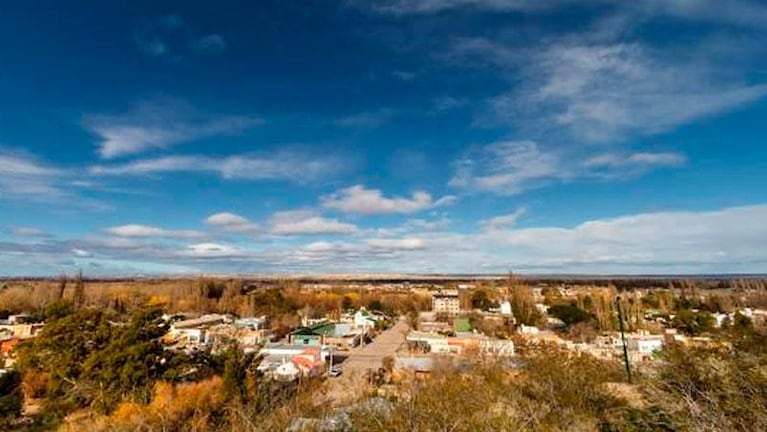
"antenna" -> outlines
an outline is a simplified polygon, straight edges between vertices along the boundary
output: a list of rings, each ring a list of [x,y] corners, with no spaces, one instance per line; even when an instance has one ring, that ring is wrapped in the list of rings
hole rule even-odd
[[[620,301],[620,296],[616,296],[616,305],[618,314],[619,322],[619,326],[623,347],[623,352],[625,367],[627,375],[627,380],[630,385],[631,383],[631,372],[626,341],[624,331],[623,316]]]

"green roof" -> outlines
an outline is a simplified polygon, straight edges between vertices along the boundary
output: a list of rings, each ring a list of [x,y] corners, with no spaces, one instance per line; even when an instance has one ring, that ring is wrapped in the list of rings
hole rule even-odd
[[[334,333],[335,327],[334,323],[327,322],[323,322],[307,327],[303,327],[299,328],[291,333],[293,335],[324,335],[326,336]]]

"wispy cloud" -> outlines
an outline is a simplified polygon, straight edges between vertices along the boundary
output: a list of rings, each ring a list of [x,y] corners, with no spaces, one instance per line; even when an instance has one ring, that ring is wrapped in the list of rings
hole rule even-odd
[[[311,210],[294,210],[274,213],[268,223],[271,232],[278,235],[304,235],[327,234],[348,234],[356,232],[358,229],[355,225],[337,220],[323,217]]]
[[[139,237],[168,238],[187,239],[204,237],[204,234],[198,231],[190,230],[169,230],[153,226],[137,224],[129,224],[107,228],[103,231],[121,237]]]
[[[515,64],[527,79],[513,90],[492,99],[490,109],[492,121],[514,125],[524,133],[539,134],[543,131],[561,129],[570,131],[575,138],[592,142],[612,142],[634,136],[651,135],[670,130],[698,119],[730,111],[767,95],[767,84],[749,84],[734,77],[732,64],[725,65],[706,60],[706,48],[702,47],[692,50],[696,55],[679,52],[670,53],[657,51],[638,43],[596,43],[561,41],[549,45],[539,52],[531,52],[523,64]]]
[[[752,0],[731,0],[724,2],[720,0],[645,0],[633,2],[627,2],[623,0],[591,0],[587,1],[567,0],[538,0],[534,1],[522,0],[370,0],[356,3],[364,5],[379,13],[395,15],[420,15],[433,14],[448,11],[457,11],[472,10],[494,12],[546,12],[558,7],[572,5],[590,7],[612,6],[636,17],[669,16],[685,20],[710,22],[752,27],[767,27],[767,6]]]
[[[455,173],[449,183],[453,187],[511,195],[559,181],[568,181],[581,178],[621,179],[635,177],[657,168],[680,166],[686,162],[686,157],[681,154],[668,152],[660,153],[643,152],[635,153],[600,153],[593,155],[569,152],[562,149],[545,149],[533,141],[503,141],[472,149],[455,164]]]
[[[359,113],[339,118],[333,121],[334,125],[340,127],[363,128],[373,128],[381,126],[389,121],[393,115],[393,111],[386,109],[381,109],[381,110]]]
[[[66,191],[59,186],[60,178],[66,175],[64,171],[40,161],[29,155],[24,153],[6,151],[0,150],[0,197],[8,197],[23,198],[35,200],[44,200],[61,199],[69,195]]]
[[[137,49],[145,55],[175,61],[180,61],[186,56],[192,54],[217,54],[225,51],[228,46],[223,36],[216,33],[201,35],[193,30],[192,26],[188,25],[182,16],[175,14],[144,19],[135,28],[133,38]]]
[[[13,227],[8,230],[12,235],[20,237],[31,237],[40,238],[49,237],[52,235],[41,229],[36,227],[22,226],[16,226],[18,227]]]
[[[121,176],[142,176],[165,173],[194,172],[206,172],[215,173],[226,179],[239,180],[277,180],[304,183],[329,177],[350,170],[354,162],[341,157],[332,155],[318,156],[307,152],[283,150],[270,154],[248,154],[219,157],[196,155],[181,155],[144,159],[118,164],[92,166],[89,170],[92,175]]]
[[[186,39],[187,31],[183,17],[179,15],[172,14],[164,16],[146,19],[140,22],[136,27],[134,31],[134,42],[138,50],[145,55],[156,57],[171,56],[179,56],[178,51],[177,40],[179,36]]]
[[[516,225],[520,218],[527,213],[526,208],[522,207],[509,214],[496,216],[481,222],[481,226],[486,230],[490,230],[490,231],[502,229],[507,229]]]
[[[418,74],[414,72],[407,71],[401,70],[395,70],[391,72],[391,75],[396,78],[403,81],[409,81],[415,78]]]
[[[102,158],[108,159],[145,152],[149,150],[166,148],[181,143],[219,135],[238,135],[249,129],[263,124],[263,120],[259,117],[247,115],[213,115],[202,112],[179,100],[166,98],[161,98],[139,103],[126,113],[117,115],[86,115],[83,120],[84,126],[101,139],[97,149]]]
[[[588,167],[608,167],[612,168],[629,167],[678,166],[685,164],[687,160],[686,156],[676,153],[653,153],[642,152],[638,153],[622,155],[614,154],[601,154],[588,159],[585,164]]]
[[[567,0],[540,0],[536,1],[516,0],[375,0],[368,3],[375,11],[386,14],[400,15],[415,14],[429,14],[456,9],[469,8],[481,10],[502,11],[526,11],[544,9],[555,4],[562,4]]]
[[[194,42],[193,47],[197,52],[208,54],[215,54],[223,52],[227,50],[228,46],[223,36],[218,34],[211,34],[198,39]]]
[[[416,191],[409,197],[395,197],[391,198],[385,197],[379,189],[368,189],[361,185],[356,185],[339,190],[332,194],[322,197],[321,202],[322,206],[329,209],[339,210],[346,213],[368,214],[391,213],[412,213],[439,206],[450,204],[456,199],[452,196],[446,196],[436,200],[428,193],[423,191]]]

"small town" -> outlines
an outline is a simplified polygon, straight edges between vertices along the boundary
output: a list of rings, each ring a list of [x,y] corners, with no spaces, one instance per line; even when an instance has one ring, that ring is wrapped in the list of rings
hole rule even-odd
[[[223,285],[219,299],[207,302],[208,313],[170,310],[157,294],[147,294],[144,310],[156,310],[144,324],[154,326],[146,347],[156,346],[157,364],[162,367],[178,361],[173,380],[183,386],[206,380],[223,358],[225,375],[232,354],[239,358],[240,379],[253,379],[273,396],[287,390],[293,399],[305,394],[318,394],[328,410],[320,417],[296,415],[285,424],[286,430],[337,430],[327,425],[348,422],[348,410],[372,404],[379,408],[410,397],[409,382],[433,379],[449,370],[466,370],[491,363],[510,376],[523,372],[532,358],[543,353],[563,361],[573,358],[591,358],[617,370],[618,384],[664,368],[667,350],[733,350],[733,335],[767,327],[763,281],[732,281],[736,291],[704,288],[721,282],[643,281],[641,287],[618,290],[614,285],[599,286],[577,281],[527,281],[511,276],[503,278],[449,282],[365,283],[331,281],[325,284],[201,279],[170,283],[166,292],[176,291],[186,284],[196,285],[203,294]],[[38,339],[50,339],[51,319],[32,311],[6,315],[0,322],[0,349],[5,377],[27,369]],[[43,314],[67,313],[62,317],[93,316],[87,298],[92,285],[100,285],[99,292],[114,286],[116,299],[122,284],[87,281],[78,276],[72,288],[65,289],[62,301],[51,303]],[[262,314],[241,315],[221,310],[228,289],[240,287],[230,306],[243,305]],[[24,398],[24,415],[31,420],[45,404],[44,399]],[[133,321],[117,321],[118,313],[104,323],[114,331],[135,325]],[[5,284],[6,293],[32,286],[29,281]],[[28,386],[41,385],[25,379],[25,395],[45,394]],[[110,302],[117,312],[125,307],[119,300]],[[41,292],[46,283],[33,282],[35,292]],[[622,391],[637,391],[629,385]]]
[[[0,16],[0,432],[767,432],[767,0],[231,0],[93,1],[3,1]]]

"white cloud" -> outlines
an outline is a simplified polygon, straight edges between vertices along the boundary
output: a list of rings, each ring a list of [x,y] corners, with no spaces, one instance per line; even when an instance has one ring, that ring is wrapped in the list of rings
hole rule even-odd
[[[512,213],[504,215],[496,216],[492,218],[485,220],[481,222],[482,227],[486,230],[493,230],[504,229],[509,228],[517,224],[518,220],[528,211],[524,208],[520,208]]]
[[[361,185],[355,185],[341,190],[321,198],[322,207],[338,210],[347,213],[368,214],[391,213],[413,213],[437,206],[447,205],[455,201],[455,196],[445,196],[435,201],[430,194],[423,191],[414,191],[410,198],[400,197],[386,198],[379,189],[368,189]]]
[[[179,252],[179,255],[183,257],[196,258],[237,258],[246,257],[250,254],[240,248],[229,245],[216,243],[200,243],[187,246],[186,249]]]
[[[180,101],[173,99],[161,98],[140,103],[127,113],[119,115],[88,115],[84,117],[84,124],[86,128],[101,138],[98,150],[101,157],[108,159],[145,152],[149,150],[166,148],[176,144],[219,135],[236,135],[263,123],[262,119],[254,116],[232,115],[212,115],[203,113]]]
[[[367,244],[372,247],[375,248],[391,250],[415,250],[424,249],[426,245],[425,241],[420,238],[378,238],[367,240]]]
[[[632,178],[657,168],[681,166],[687,160],[684,155],[670,152],[656,153],[649,152],[627,153],[620,152],[589,154],[583,150],[545,149],[533,141],[502,141],[473,149],[455,164],[455,173],[449,183],[452,187],[510,195],[541,187],[557,181],[569,181],[581,178],[610,179]]]
[[[225,157],[216,157],[197,155],[181,155],[135,160],[128,163],[92,166],[89,170],[93,175],[147,175],[180,172],[214,172],[226,179],[253,180],[279,180],[303,183],[318,180],[344,171],[350,168],[351,162],[335,156],[320,156],[294,151],[283,150],[272,154],[255,155],[251,154],[236,155]]]
[[[204,234],[200,232],[191,230],[168,230],[152,226],[136,224],[129,224],[107,228],[104,230],[111,234],[122,237],[145,237],[168,238],[174,238],[184,239],[204,237]]]
[[[242,216],[227,212],[222,212],[211,215],[205,219],[206,224],[219,228],[225,231],[239,233],[255,233],[259,231],[259,227],[254,223]]]
[[[753,269],[764,269],[767,264],[766,252],[767,228],[761,221],[767,216],[767,205],[744,206],[713,211],[691,212],[678,211],[640,214],[615,218],[589,221],[572,228],[558,228],[550,227],[519,229],[485,236],[481,239],[509,253],[509,264],[540,268],[555,267],[575,269],[581,267],[595,269],[602,267],[604,273],[615,267],[631,268],[663,273],[665,268],[688,268],[690,272],[704,265],[746,265]]]
[[[166,271],[172,267],[224,273],[268,271],[276,272],[306,269],[324,272],[452,273],[505,272],[510,268],[516,271],[542,273],[639,274],[765,272],[767,263],[767,204],[702,211],[664,211],[590,220],[574,226],[543,226],[532,228],[518,228],[505,218],[502,225],[490,231],[481,230],[467,233],[436,231],[385,237],[353,238],[344,242],[332,242],[324,239],[298,247],[288,244],[274,244],[268,249],[255,249],[223,243],[200,242],[187,245],[159,241],[152,237],[107,237],[68,241],[46,240],[35,244],[0,242],[0,271],[44,268],[55,274],[62,268],[73,265],[73,258],[84,264],[88,256],[99,257],[98,262],[107,266],[97,271],[103,274],[129,265],[133,273]],[[18,268],[20,256],[25,258]]]
[[[92,255],[91,253],[85,250],[81,249],[74,248],[70,251],[77,257],[91,257]]]
[[[269,220],[270,231],[275,234],[281,235],[324,234],[349,234],[357,231],[357,227],[352,224],[341,222],[336,219],[330,219],[322,217],[311,210],[297,210],[295,211],[287,211],[275,213]]]

